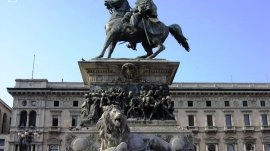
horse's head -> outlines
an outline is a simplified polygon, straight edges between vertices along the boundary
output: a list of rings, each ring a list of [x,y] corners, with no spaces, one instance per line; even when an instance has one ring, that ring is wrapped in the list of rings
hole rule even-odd
[[[120,7],[121,7],[122,3],[123,5],[124,0],[104,0],[104,4],[107,8],[108,9],[116,8],[116,9]]]
[[[104,6],[105,5],[107,9],[111,9],[111,6],[112,0],[105,0],[104,2]]]

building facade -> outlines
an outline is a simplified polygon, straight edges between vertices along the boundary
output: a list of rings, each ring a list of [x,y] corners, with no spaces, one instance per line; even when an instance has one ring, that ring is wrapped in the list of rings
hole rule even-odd
[[[193,132],[197,149],[201,151],[270,151],[270,130],[269,121],[270,97],[270,84],[240,83],[236,84],[232,83],[181,83],[172,85],[171,88],[175,103],[175,108],[178,112],[178,123],[180,127],[184,129],[187,128]]]
[[[0,99],[0,151],[8,150],[8,146],[9,136],[10,125],[12,110],[4,101]]]
[[[269,124],[270,108],[270,84],[265,83],[175,83],[170,86],[171,99],[174,100],[174,111],[179,130],[179,132],[184,131],[191,131],[194,136],[194,140],[197,150],[202,151],[270,151],[270,128]],[[8,88],[8,92],[13,96],[14,100],[10,133],[9,151],[19,151],[20,147],[18,133],[27,130],[39,133],[39,137],[34,137],[31,143],[31,151],[64,151],[68,150],[67,146],[68,134],[73,133],[69,130],[79,125],[81,112],[81,106],[84,100],[83,95],[88,92],[88,87],[82,83],[70,82],[49,82],[45,79],[17,79],[15,87]]]

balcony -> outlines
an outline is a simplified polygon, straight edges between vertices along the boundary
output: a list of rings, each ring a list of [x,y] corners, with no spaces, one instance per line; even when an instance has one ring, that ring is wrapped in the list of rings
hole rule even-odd
[[[205,128],[205,132],[209,133],[213,133],[217,132],[217,127],[215,126],[208,126]]]
[[[61,132],[61,127],[57,126],[53,126],[49,127],[49,132],[53,133],[54,132]]]
[[[195,133],[197,133],[199,130],[197,126],[187,126],[187,129]]]
[[[254,126],[244,126],[243,129],[244,132],[253,132],[255,130]]]
[[[225,126],[224,129],[224,131],[229,133],[230,132],[235,132],[236,130],[235,126]]]
[[[262,126],[261,127],[261,131],[270,131],[270,125],[264,125]]]

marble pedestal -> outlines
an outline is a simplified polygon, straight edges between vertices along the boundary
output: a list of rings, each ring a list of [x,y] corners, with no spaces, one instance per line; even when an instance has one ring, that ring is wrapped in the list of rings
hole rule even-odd
[[[179,62],[174,62],[162,59],[95,59],[88,61],[78,61],[84,84],[89,86],[89,92],[94,95],[103,95],[115,93],[114,89],[124,94],[128,94],[132,92],[135,98],[147,97],[153,89],[153,93],[159,89],[160,94],[164,97],[170,96],[170,92],[169,87],[172,83],[175,75],[180,64]],[[160,137],[174,145],[180,148],[186,146],[182,151],[189,150],[187,151],[192,151],[193,142],[192,133],[186,130],[180,130],[176,120],[172,119],[168,119],[162,120],[156,117],[150,120],[139,117],[128,118],[128,125],[132,133],[137,133],[145,135],[155,135]],[[72,148],[77,151],[93,151],[98,150],[99,144],[98,132],[93,122],[88,122],[86,121],[81,129],[77,130],[71,131],[67,142],[70,144],[70,149]],[[127,95],[122,98],[126,98],[129,96]],[[88,145],[81,145],[86,144]]]

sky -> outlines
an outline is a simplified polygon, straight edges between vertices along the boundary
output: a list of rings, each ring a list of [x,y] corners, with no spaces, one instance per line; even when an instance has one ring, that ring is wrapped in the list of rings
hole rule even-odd
[[[206,82],[263,83],[269,83],[270,77],[270,52],[269,48],[270,42],[270,0],[200,0],[153,0],[158,8],[158,19],[168,25],[175,24],[179,24],[188,40],[191,50],[190,52],[186,52],[176,41],[170,34],[164,44],[166,49],[156,57],[159,58],[180,62],[180,66],[175,77],[174,82]],[[103,0],[0,0],[0,94],[0,98],[12,107],[13,99],[8,92],[6,88],[15,86],[15,79],[31,79],[33,74],[33,79],[47,79],[51,82],[74,82],[82,82],[82,78],[79,69],[78,62],[82,58],[89,60],[99,55],[105,38],[105,32],[104,27],[110,16],[103,4]],[[136,52],[126,48],[125,44],[117,45],[112,57],[115,58],[134,58],[145,53],[142,47],[138,45]],[[134,8],[135,0],[129,0],[130,6]],[[33,65],[34,55],[35,57],[34,70]]]

